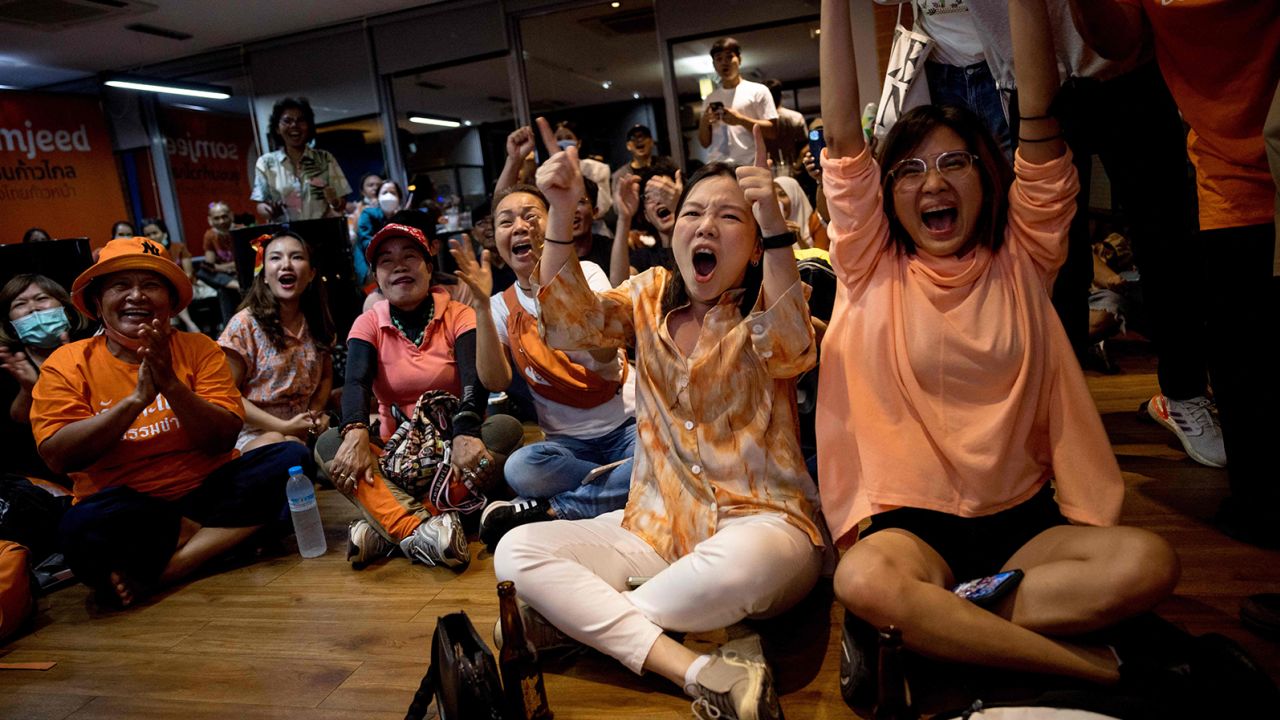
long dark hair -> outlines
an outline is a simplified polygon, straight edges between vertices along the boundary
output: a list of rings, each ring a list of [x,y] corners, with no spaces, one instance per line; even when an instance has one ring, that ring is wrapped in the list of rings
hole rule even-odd
[[[676,212],[677,218],[692,189],[703,180],[716,177],[725,177],[737,182],[734,163],[718,161],[703,166],[687,180],[677,203]],[[661,302],[661,310],[664,315],[689,302],[687,287],[678,267],[670,273],[663,291]],[[741,287],[745,291],[739,303],[739,310],[744,318],[751,312],[758,298],[763,277],[762,265],[748,263]],[[757,222],[757,241],[761,238],[759,226]]]
[[[237,310],[247,309],[261,325],[275,348],[284,349],[286,345],[286,335],[280,318],[279,301],[267,285],[265,275],[265,258],[268,247],[279,238],[289,237],[298,241],[304,249],[310,265],[312,255],[310,247],[299,235],[287,230],[283,230],[274,234],[263,246],[264,270],[257,274],[249,291]],[[334,341],[334,326],[329,311],[324,285],[317,271],[300,298],[300,308],[312,338],[322,352],[327,352]]]
[[[978,243],[996,250],[1002,244],[1007,223],[1008,195],[1013,178],[1013,171],[1005,156],[981,119],[969,109],[953,105],[923,105],[910,110],[897,121],[886,137],[879,151],[882,186],[884,190],[884,210],[889,222],[891,239],[901,248],[912,255],[916,250],[915,242],[897,219],[890,173],[896,164],[912,154],[932,131],[941,126],[947,127],[960,136],[968,150],[977,156],[976,163],[983,191],[983,205],[974,229]]]

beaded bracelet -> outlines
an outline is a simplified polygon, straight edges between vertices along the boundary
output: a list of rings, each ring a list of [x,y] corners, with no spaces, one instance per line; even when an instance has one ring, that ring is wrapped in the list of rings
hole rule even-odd
[[[340,431],[340,437],[345,437],[348,432],[358,429],[362,429],[367,432],[369,430],[369,426],[363,422],[352,422],[343,426]]]

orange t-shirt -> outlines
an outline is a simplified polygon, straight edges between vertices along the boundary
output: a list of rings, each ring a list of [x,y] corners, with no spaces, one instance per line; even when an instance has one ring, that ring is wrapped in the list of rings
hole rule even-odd
[[[1270,223],[1274,216],[1275,186],[1266,161],[1262,136],[1263,124],[1280,77],[1280,13],[1273,1],[1216,0],[1120,0],[1141,8],[1153,32],[1158,65],[1183,116],[1192,129],[1188,137],[1188,153],[1196,169],[1201,230]]]
[[[155,401],[140,413],[117,444],[87,468],[69,474],[74,482],[73,493],[77,502],[110,486],[122,485],[165,500],[179,498],[197,487],[212,471],[239,454],[233,449],[212,456],[198,450],[163,395],[157,395]],[[65,345],[54,352],[42,366],[40,377],[33,390],[32,429],[38,446],[68,425],[104,412],[135,391],[139,366],[113,357],[102,335]],[[204,400],[244,418],[243,404],[222,351],[214,341],[201,334],[176,332],[171,341],[172,368],[179,379]]]

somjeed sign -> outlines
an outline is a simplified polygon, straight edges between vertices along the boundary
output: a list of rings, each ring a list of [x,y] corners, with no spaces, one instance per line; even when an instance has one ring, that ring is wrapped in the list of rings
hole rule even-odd
[[[257,155],[254,147],[252,126],[248,117],[166,107],[158,114],[179,205],[184,239],[193,254],[203,254],[202,236],[208,229],[208,209],[211,202],[225,202],[237,213],[254,211],[249,198],[252,188],[252,167]]]
[[[70,95],[0,91],[0,243],[18,242],[27,228],[41,226],[54,237],[90,237],[96,247],[105,244],[111,223],[127,217],[121,182],[101,108],[95,98]]]

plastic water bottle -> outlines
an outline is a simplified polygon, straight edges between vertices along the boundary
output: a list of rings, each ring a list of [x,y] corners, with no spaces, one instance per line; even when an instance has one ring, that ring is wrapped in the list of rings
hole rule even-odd
[[[305,475],[301,466],[294,466],[289,469],[290,476],[286,486],[286,492],[300,554],[305,558],[313,558],[325,554],[327,546],[312,482]]]

